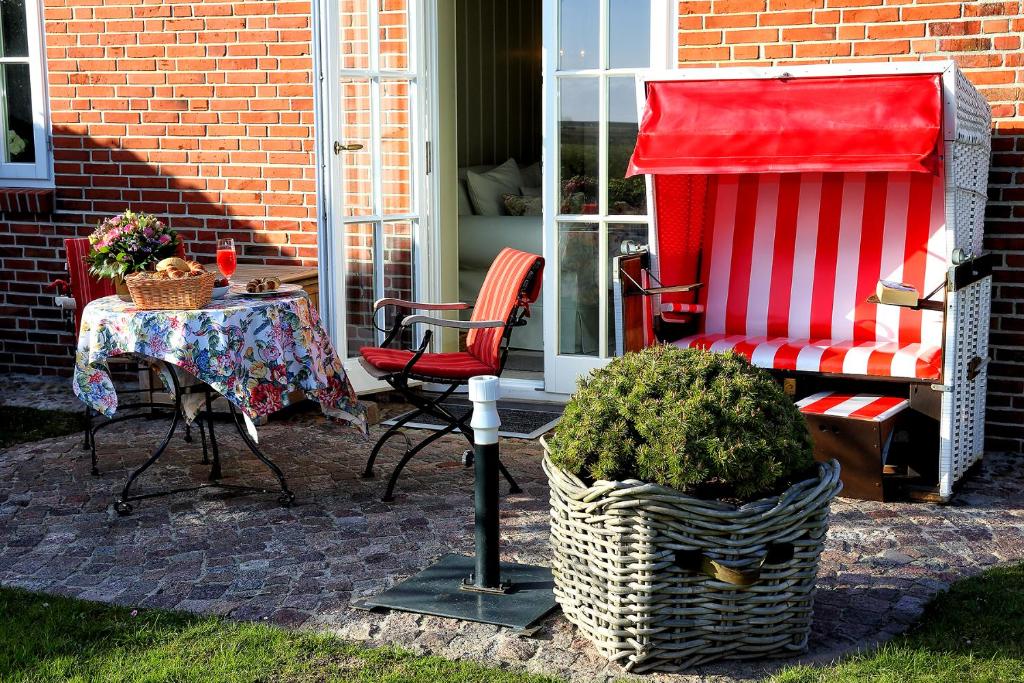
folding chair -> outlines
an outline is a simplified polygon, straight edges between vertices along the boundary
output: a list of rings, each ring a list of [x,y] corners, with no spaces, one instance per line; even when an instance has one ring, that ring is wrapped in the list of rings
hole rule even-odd
[[[64,240],[69,280],[57,279],[49,286],[56,291],[55,304],[66,313],[73,312],[76,343],[80,329],[83,309],[93,300],[115,294],[115,285],[110,279],[100,279],[91,275],[85,259],[90,247],[89,238],[70,238]],[[113,418],[96,421],[96,412],[89,408],[85,408],[85,425],[82,449],[91,451],[91,471],[94,476],[99,476],[96,451],[95,434],[100,430],[113,424],[127,420],[154,416],[153,410],[167,409],[171,405],[154,401],[152,389],[120,389],[119,394],[150,394],[149,400],[121,406],[121,414]],[[203,463],[208,460],[204,426],[199,422],[203,448]],[[186,427],[185,442],[192,442],[191,425]],[[179,245],[178,256],[185,258],[184,245]],[[137,370],[143,370],[144,363],[137,363]],[[127,411],[149,411],[145,412],[131,412]]]
[[[448,320],[426,315],[408,315],[408,311],[445,311],[470,309],[467,303],[430,304],[389,298],[378,300],[374,306],[374,317],[380,309],[394,310],[395,317],[382,346],[362,348],[360,361],[370,374],[385,381],[404,396],[416,409],[401,418],[380,437],[369,456],[363,476],[372,478],[374,463],[383,445],[405,425],[420,415],[429,415],[446,423],[445,428],[431,433],[414,446],[410,444],[391,476],[383,500],[392,501],[394,488],[405,465],[421,450],[441,437],[458,429],[473,448],[473,432],[468,423],[472,410],[458,416],[443,406],[443,402],[472,377],[480,375],[500,375],[506,362],[511,335],[514,329],[527,323],[530,305],[539,298],[544,262],[543,257],[505,247],[497,256],[488,271],[469,321]],[[453,353],[427,353],[432,333],[426,329],[421,343],[415,351],[389,347],[401,334],[419,323],[468,331],[466,351]],[[443,391],[431,392],[409,386],[410,379],[447,386]],[[521,490],[500,461],[498,467],[510,485],[512,494]],[[470,462],[471,450],[463,463]]]

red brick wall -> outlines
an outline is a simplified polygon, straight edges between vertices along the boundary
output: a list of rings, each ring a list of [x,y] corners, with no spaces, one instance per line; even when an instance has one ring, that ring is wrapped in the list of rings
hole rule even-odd
[[[160,0],[45,0],[47,59],[57,190],[55,214],[42,220],[0,219],[0,316],[0,372],[40,370],[48,374],[69,372],[73,338],[42,287],[64,271],[62,238],[88,234],[99,218],[131,208],[159,214],[195,245],[194,255],[210,257],[216,237],[235,237],[241,260],[313,264],[316,258],[316,231],[310,0],[266,2]]]
[[[1016,1],[951,2],[944,0],[681,0],[679,24],[679,66],[717,66],[953,58],[990,101],[996,123],[986,229],[986,248],[998,254],[1000,264],[994,278],[991,348],[995,360],[989,367],[987,443],[993,449],[1024,451],[1024,301],[1024,66],[1022,2]]]

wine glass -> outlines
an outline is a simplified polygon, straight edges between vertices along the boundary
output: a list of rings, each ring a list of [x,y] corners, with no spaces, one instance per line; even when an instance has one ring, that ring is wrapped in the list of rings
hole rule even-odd
[[[218,267],[223,276],[229,280],[236,270],[237,264],[237,260],[234,242],[233,238],[218,239],[216,256]]]

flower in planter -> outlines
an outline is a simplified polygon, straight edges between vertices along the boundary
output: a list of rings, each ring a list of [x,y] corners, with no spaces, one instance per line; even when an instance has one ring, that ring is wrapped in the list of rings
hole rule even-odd
[[[127,210],[122,214],[103,220],[89,237],[91,248],[87,258],[91,273],[97,277],[113,279],[122,278],[135,272],[146,270],[159,261],[175,254],[181,241],[177,233],[150,214],[134,212]]]
[[[753,367],[741,356],[661,345],[623,356],[581,380],[550,445],[552,463],[586,481],[631,479],[664,485],[695,496],[752,499],[775,492],[809,470],[813,464],[811,440],[803,416],[767,371]]]

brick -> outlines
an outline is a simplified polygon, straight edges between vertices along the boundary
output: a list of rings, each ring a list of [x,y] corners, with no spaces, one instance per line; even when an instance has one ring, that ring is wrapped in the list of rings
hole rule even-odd
[[[782,30],[782,39],[785,41],[797,42],[804,41],[823,41],[836,39],[836,31],[835,27],[806,27],[804,28],[788,28]]]
[[[794,46],[794,55],[798,58],[821,57],[831,57],[850,56],[852,47],[850,43],[836,42],[830,42],[828,43],[801,43]]]

